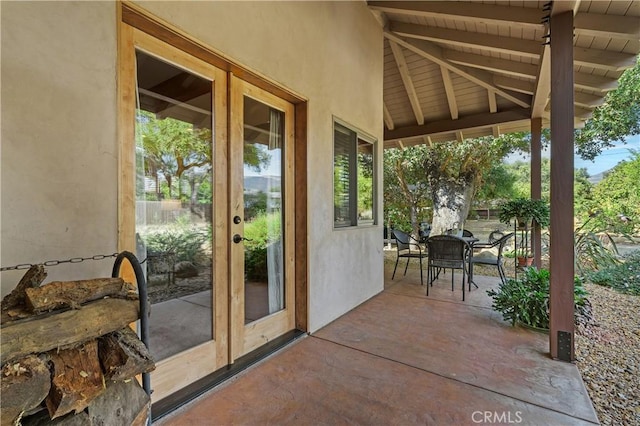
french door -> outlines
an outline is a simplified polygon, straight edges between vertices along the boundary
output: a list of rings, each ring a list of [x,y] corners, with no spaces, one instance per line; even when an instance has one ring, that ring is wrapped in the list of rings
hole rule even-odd
[[[230,171],[230,211],[229,224],[232,236],[230,273],[231,285],[231,360],[239,357],[294,328],[294,217],[293,176],[294,166],[293,144],[294,134],[293,105],[238,78],[231,76]]]
[[[130,137],[123,137],[121,189],[120,247],[136,248],[138,258],[143,260],[152,304],[149,322],[150,348],[158,366],[151,376],[154,403],[233,361],[294,328],[294,225],[293,170],[294,111],[292,104],[125,24],[121,34],[121,78],[127,77],[121,86],[122,126],[131,126]]]

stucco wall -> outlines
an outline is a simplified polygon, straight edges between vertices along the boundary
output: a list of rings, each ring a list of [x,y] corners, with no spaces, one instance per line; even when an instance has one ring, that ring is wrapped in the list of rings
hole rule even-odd
[[[116,250],[117,209],[117,146],[115,134],[115,5],[111,3],[2,3],[2,248],[2,265]],[[242,65],[265,76],[308,99],[309,253],[310,331],[314,331],[380,291],[383,286],[382,235],[380,226],[345,230],[333,230],[332,119],[333,115],[378,139],[378,166],[382,162],[382,31],[363,2],[144,2],[139,5]]]
[[[115,252],[117,248],[117,196],[116,87],[116,2],[1,2],[1,262],[2,266]],[[75,279],[111,275],[112,259],[48,268],[50,279]],[[1,272],[3,295],[12,289],[24,272]]]

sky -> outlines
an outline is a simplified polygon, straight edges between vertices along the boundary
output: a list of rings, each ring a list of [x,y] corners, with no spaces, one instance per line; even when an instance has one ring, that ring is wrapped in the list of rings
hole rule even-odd
[[[640,150],[640,135],[635,135],[627,138],[627,144],[618,143],[614,146],[605,150],[597,157],[592,161],[582,160],[579,156],[575,156],[574,161],[575,168],[586,168],[589,175],[593,176],[599,173],[609,170],[617,165],[621,161],[630,158],[629,149]]]
[[[583,160],[577,155],[574,156],[574,168],[586,168],[589,175],[593,176],[599,173],[609,170],[617,165],[621,161],[630,158],[629,149],[640,150],[640,135],[635,135],[627,138],[626,145],[621,142],[616,143],[613,147],[606,149],[592,161],[588,160]],[[517,154],[512,154],[505,159],[505,162],[510,163],[518,161],[529,161],[529,155]],[[545,150],[542,154],[543,157],[549,158],[549,151]]]

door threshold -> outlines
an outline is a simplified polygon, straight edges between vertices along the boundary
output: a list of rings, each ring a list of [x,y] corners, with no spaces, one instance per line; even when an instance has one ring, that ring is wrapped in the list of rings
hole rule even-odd
[[[288,345],[308,333],[298,330],[293,330],[271,341],[238,359],[232,364],[222,368],[209,375],[202,378],[155,403],[152,404],[151,413],[152,421],[157,420],[167,415],[198,397],[251,366]]]

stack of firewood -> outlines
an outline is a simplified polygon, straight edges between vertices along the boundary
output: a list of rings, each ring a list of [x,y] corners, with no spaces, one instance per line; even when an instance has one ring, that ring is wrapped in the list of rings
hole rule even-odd
[[[17,286],[0,304],[1,322],[0,362],[1,366],[0,411],[0,425],[47,424],[55,419],[55,424],[110,425],[144,425],[149,415],[150,398],[139,385],[136,376],[154,369],[155,365],[150,353],[129,326],[139,319],[139,300],[135,288],[119,278],[102,278],[87,280],[49,283],[41,286],[46,276],[45,268],[40,265],[30,268]]]

